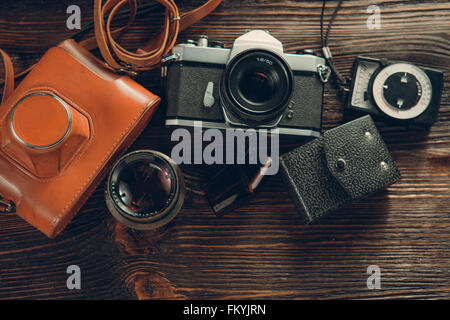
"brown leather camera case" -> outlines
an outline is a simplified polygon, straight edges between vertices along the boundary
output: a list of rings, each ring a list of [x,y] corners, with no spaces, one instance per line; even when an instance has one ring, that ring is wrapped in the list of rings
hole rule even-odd
[[[129,147],[146,126],[159,103],[160,99],[128,77],[119,75],[108,69],[104,64],[85,49],[72,40],[66,40],[58,46],[50,49],[17,88],[0,107],[0,194],[4,199],[11,200],[15,203],[17,214],[50,237],[58,235],[71,220],[105,176],[113,162]]]

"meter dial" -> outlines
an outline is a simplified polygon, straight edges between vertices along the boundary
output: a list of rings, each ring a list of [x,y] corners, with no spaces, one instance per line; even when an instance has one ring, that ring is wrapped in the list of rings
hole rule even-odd
[[[353,92],[351,100],[351,104],[356,107],[363,109],[371,109],[368,95],[369,85],[370,80],[375,72],[379,67],[379,63],[370,61],[360,60],[357,67],[357,71],[355,76]]]
[[[419,68],[413,65],[404,63],[396,63],[383,68],[380,72],[375,75],[372,84],[372,96],[375,103],[379,109],[389,116],[396,119],[411,119],[417,117],[425,111],[431,102],[432,90],[431,82],[427,75]]]

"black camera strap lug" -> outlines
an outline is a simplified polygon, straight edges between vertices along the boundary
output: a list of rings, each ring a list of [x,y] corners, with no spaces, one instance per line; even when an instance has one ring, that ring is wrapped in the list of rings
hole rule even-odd
[[[343,4],[344,0],[340,0],[337,5],[329,21],[327,30],[325,31],[324,23],[325,9],[327,2],[326,0],[323,0],[320,22],[321,37],[322,43],[322,51],[323,55],[326,60],[328,65],[329,73],[328,77],[333,73],[340,92],[343,95],[347,94],[350,90],[348,87],[348,80],[343,76],[341,74],[334,64],[333,60],[333,56],[329,46],[329,35],[336,17]]]

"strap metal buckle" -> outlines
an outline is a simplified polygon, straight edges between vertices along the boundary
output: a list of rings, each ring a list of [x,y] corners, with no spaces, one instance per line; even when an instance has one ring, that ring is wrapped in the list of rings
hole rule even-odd
[[[120,74],[122,74],[128,76],[133,79],[136,79],[139,73],[133,70],[133,65],[129,64],[122,64],[122,68],[118,69],[116,72]]]
[[[16,206],[14,202],[12,201],[10,201],[4,200],[2,196],[0,194],[0,214],[15,213],[16,209]]]
[[[162,58],[161,61],[163,64],[171,61],[174,61],[180,58],[181,54],[177,52],[171,55],[168,55]]]
[[[331,74],[331,69],[327,66],[322,65],[318,65],[317,67],[317,71],[319,74],[320,78],[323,83],[327,83]]]

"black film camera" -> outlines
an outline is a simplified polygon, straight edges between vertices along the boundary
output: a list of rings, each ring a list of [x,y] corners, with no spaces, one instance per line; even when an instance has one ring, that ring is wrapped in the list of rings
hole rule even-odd
[[[323,71],[325,60],[307,51],[301,54],[285,54],[281,42],[265,31],[253,30],[236,39],[232,48],[227,50],[221,43],[209,41],[204,35],[198,42],[191,41],[177,46],[172,50],[175,62],[168,65],[166,86],[167,92],[167,112],[166,125],[194,126],[194,121],[202,121],[202,127],[223,129],[236,127],[245,128],[278,128],[280,134],[314,137],[320,136],[324,84]]]

